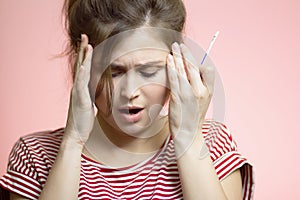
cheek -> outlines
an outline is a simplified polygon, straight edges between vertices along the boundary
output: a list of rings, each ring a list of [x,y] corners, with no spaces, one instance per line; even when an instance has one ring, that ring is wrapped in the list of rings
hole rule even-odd
[[[95,100],[95,104],[98,110],[99,111],[103,113],[107,113],[109,109],[107,106],[107,101],[106,92],[104,88],[103,91],[97,96]]]
[[[107,103],[108,98],[107,95],[108,92],[107,91],[109,86],[108,83],[109,82],[106,77],[106,74],[103,74],[104,78],[102,76],[102,80],[100,74],[96,74],[95,72],[95,74],[91,74],[91,78],[89,84],[89,89],[92,97],[98,110],[100,110],[104,112],[105,113],[110,110],[109,109]]]
[[[163,86],[159,85],[150,85],[152,86],[148,86],[144,87],[144,91],[146,94],[145,96],[150,100],[152,104],[157,104],[164,105],[169,95],[169,89]]]

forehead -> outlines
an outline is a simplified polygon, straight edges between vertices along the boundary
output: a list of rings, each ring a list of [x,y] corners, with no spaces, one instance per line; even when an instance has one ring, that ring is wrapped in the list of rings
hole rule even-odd
[[[115,58],[112,58],[111,63],[118,65],[126,65],[130,66],[143,65],[149,63],[158,63],[156,62],[164,63],[166,60],[167,54],[170,53],[165,50],[151,49],[141,49],[139,50],[135,50],[127,53]]]
[[[159,34],[155,32],[151,31],[143,30],[137,30],[135,31],[124,35],[117,41],[112,50],[111,59],[111,61],[123,59],[127,58],[128,59],[149,59],[164,55],[170,51],[170,49]]]
[[[97,72],[103,73],[107,67],[111,65],[113,61],[114,62],[122,62],[123,65],[143,64],[143,62],[147,62],[155,60],[166,61],[167,54],[170,52],[170,45],[166,45],[171,42],[164,41],[165,36],[170,32],[167,32],[155,29],[135,29],[118,34],[109,38],[95,47],[93,53],[92,61],[93,69],[97,69]]]

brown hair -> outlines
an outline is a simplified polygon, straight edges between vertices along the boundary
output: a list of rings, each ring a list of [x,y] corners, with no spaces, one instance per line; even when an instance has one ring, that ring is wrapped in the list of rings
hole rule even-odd
[[[89,38],[89,43],[94,47],[106,39],[121,32],[145,26],[164,28],[173,30],[178,32],[182,32],[184,27],[186,16],[186,11],[182,0],[65,0],[63,10],[65,14],[65,22],[66,28],[69,38],[69,44],[66,52],[69,57],[69,61],[73,77],[73,82],[75,73],[74,64],[82,32],[85,33]],[[109,92],[108,96],[111,96],[112,87],[111,78],[108,78],[106,86]],[[108,68],[102,77],[108,77],[109,70]],[[102,84],[100,82],[100,90],[102,90],[105,81],[101,80]]]

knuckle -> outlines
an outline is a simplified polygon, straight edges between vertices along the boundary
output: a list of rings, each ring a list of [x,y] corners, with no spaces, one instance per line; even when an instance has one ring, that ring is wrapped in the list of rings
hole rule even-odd
[[[207,91],[209,90],[205,90],[205,91],[200,92],[196,94],[196,97],[200,100],[204,100],[209,98],[210,96],[209,92]]]

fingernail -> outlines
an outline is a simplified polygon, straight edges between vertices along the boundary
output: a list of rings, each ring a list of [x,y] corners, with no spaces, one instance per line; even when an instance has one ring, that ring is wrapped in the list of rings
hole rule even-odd
[[[173,58],[171,54],[168,54],[168,61],[171,62],[173,61]]]
[[[175,44],[174,42],[172,46],[173,50],[178,51],[179,50],[179,46],[177,42],[175,42]]]

